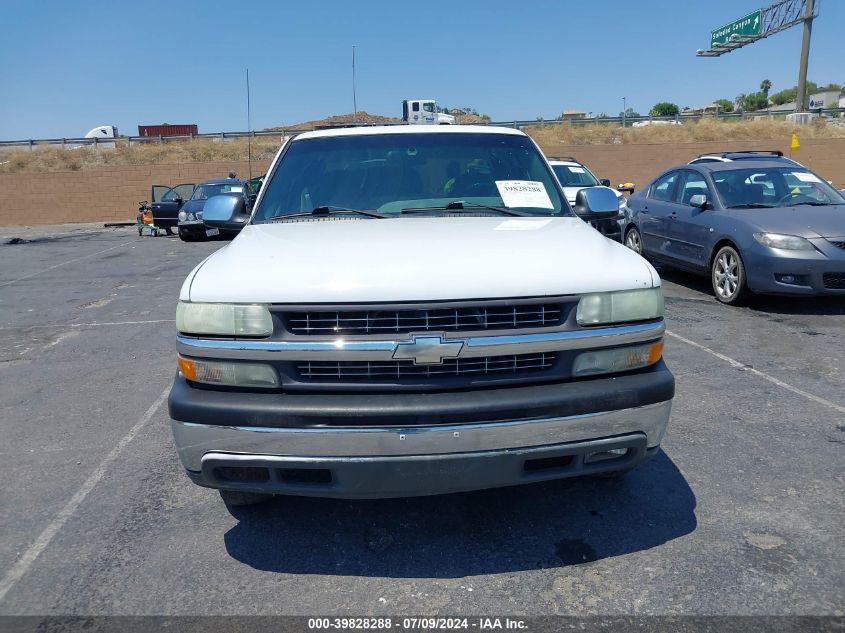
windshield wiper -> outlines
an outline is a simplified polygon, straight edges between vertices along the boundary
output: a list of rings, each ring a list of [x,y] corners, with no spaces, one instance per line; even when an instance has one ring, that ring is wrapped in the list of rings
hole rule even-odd
[[[482,209],[497,212],[505,215],[525,217],[531,215],[510,209],[482,204],[468,203],[461,200],[451,201],[446,206],[431,207],[409,208],[403,208],[400,213],[404,214],[421,213],[436,211],[469,211]]]
[[[264,221],[273,222],[284,221],[290,218],[297,218],[313,216],[355,214],[373,218],[382,219],[389,217],[373,211],[354,209],[325,205],[315,207],[311,212],[301,212],[290,214],[285,214],[274,216]]]
[[[744,203],[746,204],[729,205],[724,208],[730,209],[745,208],[774,208],[775,205],[766,204],[762,203]]]
[[[826,206],[835,204],[835,203],[816,201],[805,201],[788,205],[786,206],[800,206],[804,205],[813,206]]]

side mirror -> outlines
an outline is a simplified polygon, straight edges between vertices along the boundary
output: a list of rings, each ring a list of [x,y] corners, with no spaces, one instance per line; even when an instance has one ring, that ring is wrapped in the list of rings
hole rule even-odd
[[[579,190],[576,194],[575,204],[573,210],[578,216],[587,221],[617,218],[619,214],[619,200],[616,194],[611,190],[600,188],[589,188]]]
[[[611,183],[612,182],[608,179],[601,179],[600,182],[601,185],[606,187],[610,187]]]
[[[697,194],[690,197],[689,204],[693,207],[701,209],[706,209],[709,203],[708,196],[703,194]]]
[[[184,201],[182,197],[180,196],[176,196],[173,200],[173,202],[179,205],[183,204]]]
[[[239,229],[246,224],[250,216],[246,211],[246,204],[241,194],[222,194],[209,198],[205,203],[203,209],[203,221],[205,225],[212,228]]]
[[[617,186],[617,191],[622,192],[626,192],[632,195],[635,191],[635,187],[634,183],[627,182],[629,183],[622,183]]]

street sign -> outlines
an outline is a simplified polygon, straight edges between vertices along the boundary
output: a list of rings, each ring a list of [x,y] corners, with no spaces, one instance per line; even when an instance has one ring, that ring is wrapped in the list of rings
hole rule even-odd
[[[762,10],[757,10],[722,27],[711,32],[711,47],[728,43],[732,36],[760,36],[762,31]]]

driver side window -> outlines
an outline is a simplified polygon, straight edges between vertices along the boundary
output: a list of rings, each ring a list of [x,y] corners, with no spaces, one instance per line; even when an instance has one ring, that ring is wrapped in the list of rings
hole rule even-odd
[[[676,202],[683,205],[690,206],[691,198],[695,195],[704,195],[708,197],[708,200],[713,200],[707,184],[703,176],[697,172],[689,171],[684,171],[682,179],[676,197]]]
[[[669,202],[672,202],[676,182],[678,177],[678,172],[673,172],[662,177],[653,183],[649,192],[649,197],[653,199]]]

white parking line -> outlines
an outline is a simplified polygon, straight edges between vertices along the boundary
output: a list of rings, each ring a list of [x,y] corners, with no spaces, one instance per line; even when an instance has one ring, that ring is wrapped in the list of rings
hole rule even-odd
[[[666,334],[691,346],[698,348],[727,363],[736,368],[747,371],[768,381],[782,388],[812,401],[830,408],[840,413],[845,414],[845,407],[815,395],[793,386],[761,371],[709,348],[696,342],[667,330]]]
[[[175,323],[175,319],[161,319],[157,320],[124,321],[116,322],[103,322],[81,323],[52,324],[50,325],[35,325],[29,326],[25,325],[17,326],[8,326],[0,327],[0,331],[8,330],[33,329],[68,328],[89,327],[110,326],[131,325]]]
[[[117,460],[123,450],[149,421],[164,401],[170,389],[169,385],[128,432],[108,454],[73,496],[50,523],[0,581],[0,601],[29,570],[37,558],[48,546],[59,531],[97,484],[101,481],[110,465]]]
[[[57,264],[36,272],[11,280],[3,282],[0,282],[0,287],[4,287],[29,278],[36,276],[54,269],[63,266],[108,252],[117,248],[139,241],[137,238],[129,241],[121,243],[103,250],[76,258]]]

